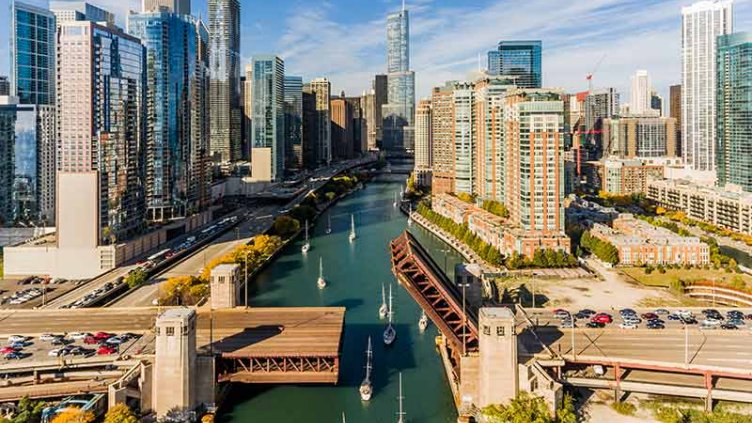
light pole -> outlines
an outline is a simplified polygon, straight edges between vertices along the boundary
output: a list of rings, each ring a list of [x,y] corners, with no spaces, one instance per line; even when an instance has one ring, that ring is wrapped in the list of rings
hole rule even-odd
[[[684,356],[685,367],[689,366],[688,365],[689,358],[687,357],[689,356],[688,351],[688,325],[685,321],[684,323],[685,341],[685,358]]]
[[[463,356],[466,356],[466,330],[467,324],[466,301],[466,288],[469,284],[464,282],[460,282],[462,289],[462,312],[463,316],[462,317],[463,321],[462,330],[462,339],[463,353],[462,351]]]
[[[531,282],[532,288],[532,308],[536,308],[536,302],[535,287],[536,289],[535,282],[535,278],[536,274],[533,270],[533,272],[531,272],[532,280],[532,284]]]
[[[244,303],[246,308],[248,308],[248,256],[251,250],[247,250],[245,256],[245,281],[244,285],[245,303]]]

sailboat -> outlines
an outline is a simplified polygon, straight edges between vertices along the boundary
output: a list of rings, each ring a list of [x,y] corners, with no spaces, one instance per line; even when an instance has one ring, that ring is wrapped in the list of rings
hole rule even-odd
[[[310,246],[311,246],[309,238],[308,229],[308,222],[306,219],[305,226],[305,242],[301,249],[302,253],[305,254],[310,250]]]
[[[388,324],[383,334],[383,340],[384,344],[388,346],[392,344],[396,337],[396,331],[392,324],[393,319],[392,292],[391,286],[390,284],[389,295],[388,320]]]
[[[399,376],[399,394],[398,398],[399,404],[398,418],[397,423],[404,423],[405,421],[405,416],[406,414],[403,409],[403,403],[404,397],[402,393],[402,375],[400,371]]]
[[[372,386],[370,379],[372,367],[372,350],[371,339],[369,335],[368,341],[368,345],[366,353],[366,375],[359,388],[360,396],[363,401],[370,401],[373,391]]]
[[[387,315],[389,309],[386,300],[385,290],[382,282],[382,301],[381,305],[379,309],[379,317],[380,319],[384,319]]]
[[[320,258],[320,270],[319,277],[317,281],[317,286],[321,289],[325,288],[327,284],[326,280],[324,279],[323,272],[323,258]]]
[[[349,241],[353,243],[357,236],[355,230],[354,216],[355,215],[351,214],[351,228],[349,236]]]
[[[342,414],[342,423],[346,423],[345,413],[343,411]]]
[[[332,230],[331,223],[331,216],[329,213],[328,218],[327,225],[325,233],[327,234],[331,234]]]
[[[408,219],[407,221],[408,225],[412,225],[412,205],[410,202],[409,207]]]
[[[404,186],[400,186],[400,198],[401,200],[404,199]]]
[[[398,206],[397,193],[395,192],[394,194],[393,207],[396,208]]]
[[[420,331],[420,332],[424,332],[426,329],[428,325],[428,319],[424,311],[423,310],[420,318],[418,324]]]

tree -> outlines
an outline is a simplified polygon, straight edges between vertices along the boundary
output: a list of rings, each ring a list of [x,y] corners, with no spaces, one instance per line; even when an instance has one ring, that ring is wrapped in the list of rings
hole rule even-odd
[[[137,267],[128,273],[125,279],[125,283],[127,284],[129,288],[134,288],[141,285],[145,282],[147,278],[147,274],[145,270],[141,267]]]
[[[104,423],[138,423],[138,418],[134,412],[126,405],[121,403],[116,405],[109,409],[105,416]]]
[[[555,423],[556,421],[550,415],[547,405],[542,397],[533,396],[525,392],[521,392],[518,396],[511,400],[509,404],[505,405],[492,405],[487,407],[482,410],[483,415],[487,418],[486,422],[493,423]]]
[[[11,421],[13,423],[39,423],[41,419],[42,410],[46,407],[46,403],[41,401],[32,400],[27,397],[25,397],[20,400],[17,408],[17,412]]]
[[[574,405],[574,401],[571,395],[565,393],[562,405],[557,411],[557,423],[577,423],[577,416]]]
[[[168,279],[164,284],[160,290],[159,301],[161,305],[194,305],[202,298],[209,295],[209,288],[208,283],[194,276],[176,276]]]
[[[58,414],[52,419],[51,423],[94,423],[96,420],[96,416],[90,411],[85,411],[81,409],[68,409]]]
[[[468,203],[474,204],[475,202],[473,195],[472,195],[468,193],[462,192],[456,194],[456,197],[461,200]]]
[[[272,228],[273,232],[277,235],[281,237],[286,238],[295,233],[299,231],[301,226],[299,221],[291,217],[286,215],[282,215],[277,217],[274,222]]]

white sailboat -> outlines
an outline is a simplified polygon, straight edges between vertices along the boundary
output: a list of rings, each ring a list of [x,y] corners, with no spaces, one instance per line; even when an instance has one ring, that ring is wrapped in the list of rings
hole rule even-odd
[[[396,337],[396,331],[392,325],[393,319],[392,290],[390,284],[389,295],[388,320],[388,324],[383,334],[383,340],[384,344],[388,346],[392,344]]]
[[[320,258],[320,270],[319,277],[317,281],[317,286],[321,289],[325,288],[327,284],[327,283],[323,275],[323,258]]]
[[[386,300],[385,289],[383,283],[382,284],[382,301],[381,305],[379,309],[379,317],[380,319],[384,319],[387,315],[389,309]]]
[[[424,311],[423,310],[420,318],[418,324],[420,331],[420,332],[424,332],[426,329],[428,325],[428,319]]]
[[[331,220],[331,216],[332,215],[328,214],[328,218],[327,225],[325,233],[327,234],[331,234],[332,233]]]
[[[397,193],[395,192],[394,194],[393,207],[396,208],[398,206]]]
[[[399,404],[398,418],[397,423],[404,423],[406,414],[404,411],[403,406],[403,401],[404,397],[402,391],[402,375],[400,371],[399,376],[399,394],[398,398]]]
[[[354,241],[357,237],[355,230],[354,214],[351,214],[351,228],[349,236],[349,240],[350,242],[354,242]]]
[[[365,401],[370,401],[373,391],[371,381],[370,379],[372,367],[372,350],[371,339],[369,335],[368,341],[368,345],[366,353],[366,375],[359,388],[359,392],[362,400]]]
[[[412,225],[412,206],[410,202],[409,207],[408,219],[407,221],[408,225]]]
[[[305,242],[302,247],[301,250],[303,254],[306,254],[310,249],[311,244],[310,243],[308,229],[308,222],[306,219],[305,226]]]
[[[400,189],[400,199],[403,200],[404,198],[404,186],[401,186]]]

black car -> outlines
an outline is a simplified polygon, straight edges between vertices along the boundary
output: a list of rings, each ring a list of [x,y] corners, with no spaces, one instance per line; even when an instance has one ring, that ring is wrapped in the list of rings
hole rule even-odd
[[[661,323],[657,322],[648,322],[646,326],[649,329],[664,329],[665,327],[665,325]]]
[[[720,327],[725,330],[738,330],[738,327],[735,325],[727,323],[725,323],[720,326]]]
[[[676,314],[669,314],[667,317],[668,320],[677,321],[683,320],[682,319],[682,318]]]
[[[699,322],[694,318],[691,317],[687,318],[683,318],[681,319],[684,324],[691,325],[697,324]]]
[[[665,321],[659,318],[655,318],[653,319],[649,319],[647,323],[648,325],[652,323],[655,324],[665,325]]]
[[[605,327],[605,324],[601,322],[591,321],[586,324],[586,326],[589,328],[601,328]]]

